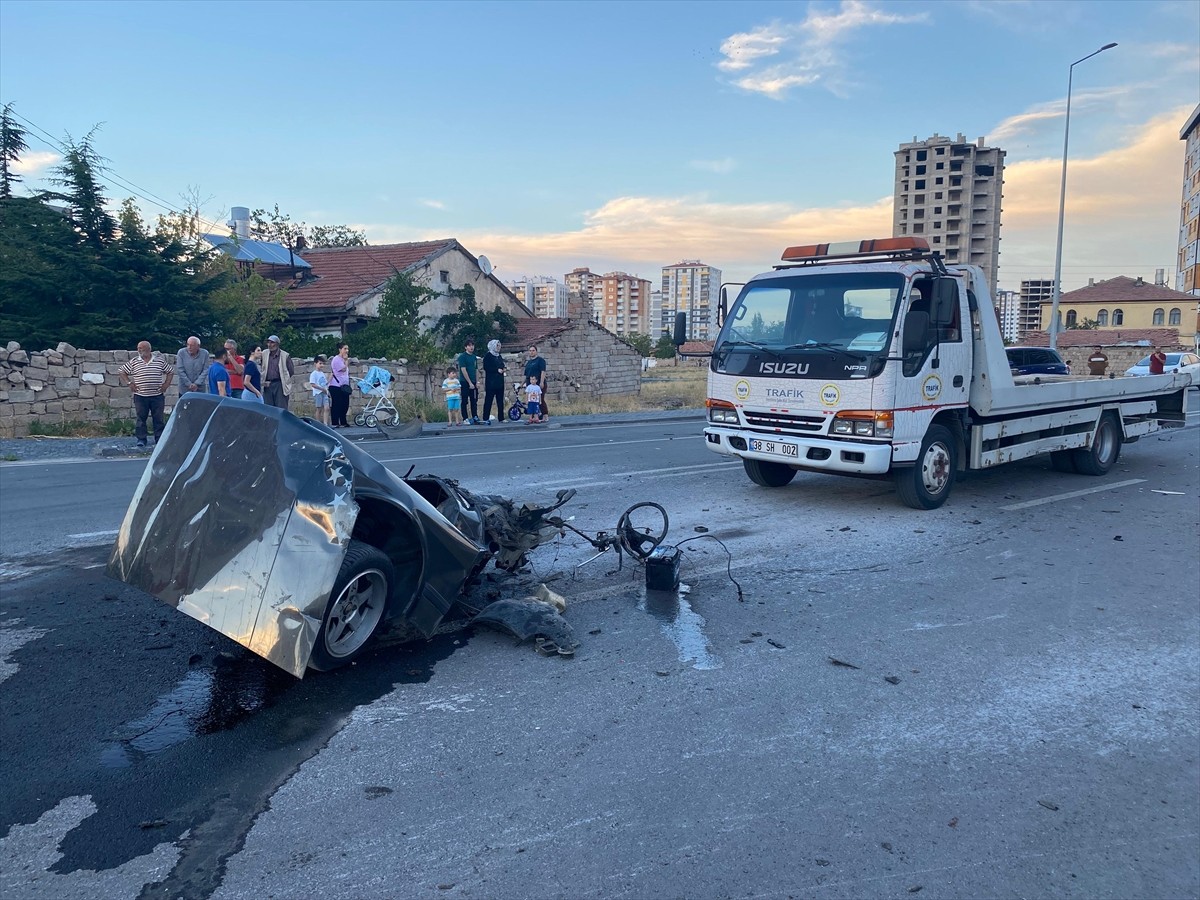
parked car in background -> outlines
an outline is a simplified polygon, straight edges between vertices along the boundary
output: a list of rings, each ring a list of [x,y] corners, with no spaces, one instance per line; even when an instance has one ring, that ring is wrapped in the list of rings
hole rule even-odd
[[[1007,347],[1006,352],[1013,375],[1070,375],[1069,368],[1057,351],[1053,349],[1040,347]]]
[[[1193,383],[1200,380],[1200,358],[1197,354],[1185,352],[1166,353],[1166,359],[1163,370],[1165,374],[1183,373],[1193,375]],[[1125,374],[1129,376],[1140,376],[1149,375],[1150,356],[1146,355],[1133,366],[1126,370]]]

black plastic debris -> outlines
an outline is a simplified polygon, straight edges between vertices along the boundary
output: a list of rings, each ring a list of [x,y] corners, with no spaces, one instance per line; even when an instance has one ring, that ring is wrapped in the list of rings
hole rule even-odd
[[[483,625],[511,635],[521,643],[532,640],[542,639],[537,645],[538,651],[545,654],[570,655],[579,644],[570,625],[552,605],[533,598],[519,599],[502,599],[490,604],[474,617],[473,624]],[[553,644],[552,650],[547,644]]]

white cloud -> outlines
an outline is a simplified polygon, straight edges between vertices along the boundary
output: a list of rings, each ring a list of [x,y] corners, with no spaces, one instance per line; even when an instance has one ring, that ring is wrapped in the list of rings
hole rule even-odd
[[[726,39],[721,46],[720,51],[726,58],[716,65],[723,71],[737,71],[750,67],[754,61],[763,57],[775,55],[779,52],[780,47],[787,43],[790,38],[777,24],[763,26],[751,32],[735,34]]]
[[[51,151],[35,151],[24,153],[11,167],[13,171],[22,176],[36,176],[62,159],[61,154]]]
[[[440,210],[445,210],[447,207],[444,202],[434,199],[419,199],[418,201],[420,204],[429,208]]]
[[[690,167],[702,171],[706,171],[718,174],[727,174],[733,171],[736,167],[736,161],[731,158],[726,158],[715,160],[694,160],[689,163]]]
[[[885,11],[862,0],[842,0],[836,12],[828,13],[811,8],[803,21],[796,23],[774,23],[728,37],[720,47],[725,59],[717,63],[718,70],[739,75],[731,83],[744,90],[780,100],[793,88],[826,81],[834,91],[843,65],[838,46],[864,27],[914,23],[927,20],[927,14],[902,15]]]
[[[1027,133],[1042,123],[1063,118],[1066,107],[1066,97],[1036,105],[1023,112],[1006,118],[987,133],[989,143],[1002,144],[1021,134]],[[1072,95],[1073,113],[1080,113],[1093,108],[1108,109],[1114,102],[1131,94],[1132,86],[1122,86],[1106,89],[1081,91]]]

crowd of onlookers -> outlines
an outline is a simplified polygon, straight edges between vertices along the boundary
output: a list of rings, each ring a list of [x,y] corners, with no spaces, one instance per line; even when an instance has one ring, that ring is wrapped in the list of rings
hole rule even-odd
[[[266,339],[266,349],[256,343],[240,354],[236,341],[228,340],[213,353],[202,347],[200,339],[192,336],[176,354],[174,364],[160,354],[154,353],[148,341],[139,342],[136,354],[120,370],[122,380],[132,388],[136,416],[135,435],[138,447],[145,447],[148,439],[147,420],[152,420],[155,439],[164,427],[165,395],[175,380],[181,395],[194,391],[287,409],[292,392],[296,364],[274,334]],[[517,411],[533,425],[548,420],[545,395],[546,364],[535,345],[530,345],[514,404],[506,409],[505,398],[507,371],[499,340],[490,340],[480,366],[473,337],[468,339],[442,383],[450,426],[481,425],[478,408],[481,370],[484,393],[482,424],[491,425],[493,403],[498,421]],[[337,429],[349,427],[347,416],[353,391],[349,369],[349,345],[343,341],[329,360],[317,354],[308,381],[318,421]]]

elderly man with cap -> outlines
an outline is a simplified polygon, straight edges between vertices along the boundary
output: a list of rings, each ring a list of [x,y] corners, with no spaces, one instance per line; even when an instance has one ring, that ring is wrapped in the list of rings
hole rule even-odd
[[[267,337],[267,348],[263,355],[262,374],[262,393],[265,404],[287,410],[292,387],[292,381],[294,374],[294,364],[289,354],[280,348],[278,334]]]

